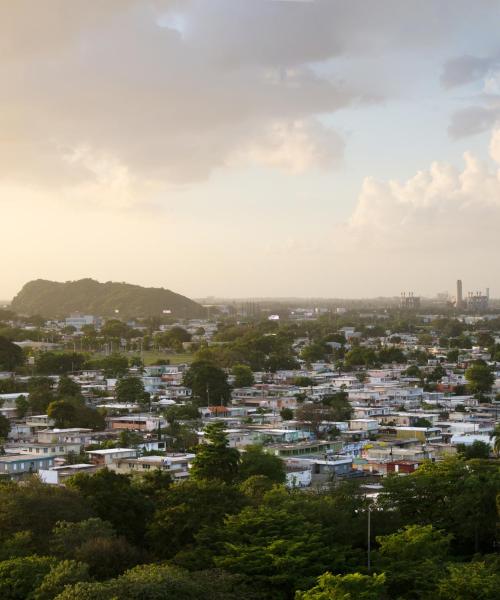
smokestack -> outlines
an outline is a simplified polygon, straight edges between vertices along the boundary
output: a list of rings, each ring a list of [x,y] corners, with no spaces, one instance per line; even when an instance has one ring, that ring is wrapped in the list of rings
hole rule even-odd
[[[462,285],[462,280],[457,280],[457,284],[456,303],[456,307],[458,308],[462,308],[463,304]]]
[[[489,300],[490,294],[490,292],[489,288],[486,288],[486,296]]]

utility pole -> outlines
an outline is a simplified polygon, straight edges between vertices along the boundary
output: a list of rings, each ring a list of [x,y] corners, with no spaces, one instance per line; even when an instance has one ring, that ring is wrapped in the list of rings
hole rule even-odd
[[[369,574],[371,570],[371,507],[372,506],[368,505],[367,516],[367,568]]]

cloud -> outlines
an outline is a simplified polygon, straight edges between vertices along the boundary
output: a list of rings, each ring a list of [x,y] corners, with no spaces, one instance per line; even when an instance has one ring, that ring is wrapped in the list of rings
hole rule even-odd
[[[449,90],[458,87],[474,84],[481,84],[479,91],[476,90],[470,94],[470,100],[474,103],[467,107],[457,110],[452,116],[448,130],[451,137],[456,139],[485,132],[491,129],[500,118],[500,55],[497,51],[490,56],[481,57],[469,55],[453,58],[445,64],[441,77],[441,83],[444,88]]]
[[[497,107],[495,103],[490,106],[472,106],[456,111],[452,116],[448,131],[452,138],[457,139],[485,132],[491,129],[500,117],[500,101]]]
[[[336,75],[336,62],[441,46],[447,32],[465,19],[472,25],[483,18],[490,4],[480,1],[472,7],[464,0],[443,3],[453,8],[446,23],[438,17],[443,9],[431,2],[388,0],[380,3],[319,1],[313,2],[275,2],[264,0],[111,0],[104,2],[48,0],[42,3],[20,0],[0,3],[0,181],[64,188],[99,182],[99,173],[81,161],[68,161],[66,157],[86,147],[93,156],[105,156],[135,177],[162,185],[206,180],[214,170],[247,159],[270,167],[298,171],[310,168],[329,168],[339,160],[344,144],[322,117],[380,96],[371,76],[358,75],[356,83]]]
[[[496,67],[500,62],[499,57],[479,57],[466,55],[452,59],[445,63],[441,77],[441,83],[447,89],[456,87],[478,81],[487,75],[489,71]]]
[[[447,163],[434,162],[428,170],[419,172],[405,182],[391,181],[378,181],[372,178],[365,179],[356,207],[348,223],[337,230],[337,242],[359,250],[364,257],[375,254],[378,259],[392,261],[395,253],[408,264],[412,264],[417,255],[427,258],[444,256],[451,262],[457,262],[466,255],[480,255],[499,256],[498,233],[500,226],[500,129],[493,132],[490,145],[490,156],[497,163],[493,169],[469,153],[464,154],[464,168],[459,170]]]
[[[267,135],[263,136],[243,149],[239,158],[241,162],[249,162],[284,169],[293,173],[300,174],[314,167],[326,169],[336,167],[343,153],[344,145],[342,138],[333,131],[326,128],[316,121],[275,122],[270,128]]]

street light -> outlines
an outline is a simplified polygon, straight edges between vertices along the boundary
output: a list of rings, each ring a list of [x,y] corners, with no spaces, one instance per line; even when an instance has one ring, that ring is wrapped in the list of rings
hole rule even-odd
[[[371,570],[371,504],[368,504],[367,513],[367,568],[369,574]]]

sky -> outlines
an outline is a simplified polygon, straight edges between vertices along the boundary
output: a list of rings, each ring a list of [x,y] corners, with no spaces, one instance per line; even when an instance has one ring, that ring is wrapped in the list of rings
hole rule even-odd
[[[0,299],[12,298],[29,279],[73,280],[84,277],[165,287],[189,296],[258,297],[278,296],[351,298],[399,295],[402,290],[428,296],[454,289],[456,278],[462,278],[465,291],[490,289],[493,297],[500,297],[500,77],[500,2],[490,0],[105,0],[20,0],[0,3],[0,252],[4,260],[0,277]]]

